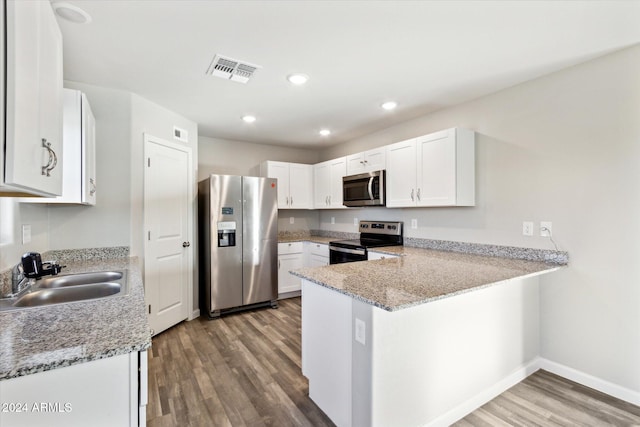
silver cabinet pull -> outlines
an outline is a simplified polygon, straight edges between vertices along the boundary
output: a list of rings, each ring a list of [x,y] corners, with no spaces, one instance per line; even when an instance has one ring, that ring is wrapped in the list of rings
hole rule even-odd
[[[328,196],[328,205],[331,205],[331,196]]]
[[[190,242],[186,241],[187,242],[183,242],[182,247],[185,248],[190,247]]]
[[[289,203],[289,198],[287,195],[286,200],[286,204],[288,207]]]
[[[90,195],[93,196],[96,192],[96,187],[95,180],[92,178],[90,178],[90,187],[91,187],[90,191]]]
[[[418,201],[420,201],[420,187],[419,189],[418,187],[416,196]]]
[[[411,189],[411,199],[412,201],[416,200],[414,198],[414,189]]]
[[[290,205],[292,206],[294,202],[293,203],[293,198],[291,195],[290,200]]]
[[[282,268],[281,267],[281,260],[278,260],[278,269]]]
[[[47,149],[48,153],[48,161],[47,165],[43,166],[41,174],[49,177],[51,172],[57,165],[57,156],[55,152],[51,147],[51,143],[44,138],[42,138],[42,146]]]

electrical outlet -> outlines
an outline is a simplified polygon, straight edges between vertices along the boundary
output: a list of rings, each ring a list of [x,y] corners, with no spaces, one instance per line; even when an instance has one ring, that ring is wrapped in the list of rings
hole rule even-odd
[[[27,244],[31,242],[31,225],[29,224],[23,224],[22,227],[22,244]]]
[[[331,217],[331,224],[335,224],[335,217]]]
[[[525,236],[533,236],[533,222],[529,221],[524,221],[522,224],[522,234]]]
[[[358,227],[359,225],[359,221],[357,217],[354,217],[353,222],[354,226]]]
[[[540,224],[540,236],[543,237],[552,237],[552,222],[548,221],[541,221]]]
[[[417,229],[418,227],[417,219],[411,219],[411,228],[413,229]]]
[[[367,344],[366,343],[366,325],[364,321],[358,318],[355,318],[355,340],[363,345]]]
[[[289,224],[294,224],[295,220],[295,219],[294,217],[290,217],[289,222],[291,223]]]

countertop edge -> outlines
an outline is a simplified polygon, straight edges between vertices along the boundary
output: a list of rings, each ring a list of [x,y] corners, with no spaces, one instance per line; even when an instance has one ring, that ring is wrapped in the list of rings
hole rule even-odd
[[[71,312],[81,317],[83,313],[95,312],[96,304],[111,304],[105,310],[119,308],[113,315],[120,318],[130,315],[128,319],[122,319],[124,323],[137,317],[140,325],[127,331],[126,335],[120,338],[123,343],[109,343],[117,333],[115,329],[106,331],[104,348],[89,350],[86,355],[74,356],[73,352],[60,356],[49,356],[54,359],[46,362],[36,361],[30,363],[24,361],[34,356],[68,349],[64,345],[72,344],[60,338],[59,348],[55,348],[54,344],[48,341],[40,353],[27,347],[23,349],[12,346],[6,354],[23,353],[15,356],[16,360],[0,360],[0,367],[4,365],[8,368],[0,373],[0,381],[6,380],[111,357],[149,349],[152,344],[151,335],[146,315],[144,299],[144,287],[138,257],[125,255],[112,258],[82,259],[66,260],[70,274],[85,271],[100,271],[116,268],[127,268],[129,272],[129,294],[117,298],[129,298],[125,304],[108,298],[48,306],[47,309],[55,307],[45,315],[57,320],[65,314],[65,309],[76,306]],[[19,323],[10,325],[20,330],[30,321],[40,320],[46,309],[39,307],[30,312],[31,309],[18,310],[1,313],[5,321]],[[84,304],[81,309],[77,309],[79,304]],[[87,265],[91,267],[84,271]],[[19,366],[24,363],[28,366]]]

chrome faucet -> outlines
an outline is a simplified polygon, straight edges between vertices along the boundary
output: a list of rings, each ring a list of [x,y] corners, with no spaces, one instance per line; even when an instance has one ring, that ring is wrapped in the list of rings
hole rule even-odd
[[[12,298],[28,290],[35,281],[34,279],[27,278],[24,274],[22,263],[17,263],[12,269],[12,283],[11,294],[3,296],[4,297]]]

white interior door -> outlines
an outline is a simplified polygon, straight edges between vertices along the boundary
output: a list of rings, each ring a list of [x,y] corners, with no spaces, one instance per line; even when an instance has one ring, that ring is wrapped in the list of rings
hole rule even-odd
[[[144,214],[145,228],[145,290],[148,309],[150,326],[156,334],[186,319],[189,315],[192,284],[192,249],[191,242],[192,218],[192,182],[191,149],[147,135],[145,136]]]

